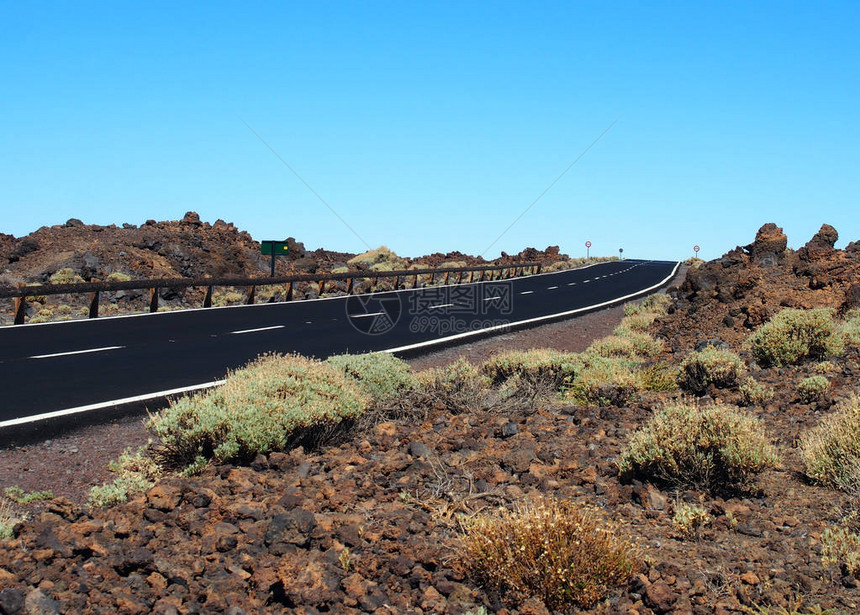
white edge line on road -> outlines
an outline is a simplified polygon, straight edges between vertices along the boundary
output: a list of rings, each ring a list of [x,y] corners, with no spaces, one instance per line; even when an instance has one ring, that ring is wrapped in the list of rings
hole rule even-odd
[[[288,305],[297,305],[315,301],[345,300],[350,297],[363,296],[371,297],[376,295],[411,292],[430,289],[454,287],[466,285],[489,284],[522,279],[556,275],[577,271],[597,266],[621,262],[615,259],[614,261],[603,261],[575,268],[537,274],[530,274],[503,280],[489,280],[436,285],[424,287],[401,289],[393,291],[383,291],[361,295],[350,295],[318,298],[286,302],[266,303],[260,303],[249,305],[217,306],[206,308],[194,308],[150,313],[128,314],[53,322],[27,323],[19,325],[8,325],[0,326],[0,331],[25,327],[60,326],[88,322],[101,322],[107,320],[148,317],[166,317],[193,312],[253,308],[262,309]],[[354,276],[358,278],[370,278],[375,276]]]
[[[138,402],[211,388],[223,384],[226,380],[217,380],[211,382],[151,393],[72,408],[61,410],[0,422],[0,429],[48,419],[71,415],[88,411],[113,407],[129,403]]]
[[[200,384],[147,394],[61,410],[0,422],[0,429],[34,422],[47,419],[71,415],[88,411],[112,407],[135,402],[143,401],[220,386],[226,381],[222,379]],[[601,307],[646,293],[663,285],[671,279],[676,273],[682,263],[678,262],[666,278],[654,285],[631,294],[598,304],[555,314],[544,316],[459,334],[416,344],[382,350],[378,352],[394,353],[433,345],[457,339],[461,339],[495,330],[503,330],[514,326],[532,323],[569,315]],[[549,275],[560,272],[554,272]]]
[[[593,305],[558,313],[495,326],[458,334],[442,338],[394,348],[386,349],[378,352],[395,353],[430,346],[441,343],[485,333],[491,331],[508,329],[515,326],[539,322],[570,315],[603,307],[638,296],[661,287],[674,277],[681,263],[678,262],[667,277],[656,284],[631,294]]]
[[[34,355],[27,358],[32,359],[42,359],[74,355],[91,353],[114,350],[124,348],[126,346],[110,346],[108,347],[104,347],[81,350],[39,355]]]
[[[271,326],[253,329],[240,330],[232,331],[231,334],[243,334],[257,332],[272,330],[284,328],[286,325],[277,325],[275,326]]]

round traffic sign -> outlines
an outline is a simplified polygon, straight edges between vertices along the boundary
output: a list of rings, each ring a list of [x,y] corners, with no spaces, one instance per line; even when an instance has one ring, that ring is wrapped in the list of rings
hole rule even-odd
[[[699,245],[695,245],[693,249],[694,249],[694,252],[698,253],[700,249],[700,247]]]
[[[586,247],[589,248],[591,247],[592,243],[590,241],[586,241],[585,244]]]

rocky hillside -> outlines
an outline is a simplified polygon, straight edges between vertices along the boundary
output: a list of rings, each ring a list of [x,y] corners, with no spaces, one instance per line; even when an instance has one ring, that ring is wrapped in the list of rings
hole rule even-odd
[[[270,259],[260,254],[260,244],[251,235],[220,219],[212,223],[202,221],[196,212],[189,212],[179,221],[162,221],[148,220],[140,226],[129,224],[102,226],[85,224],[77,219],[71,219],[64,224],[41,228],[25,237],[17,238],[0,232],[0,282],[10,284],[19,282],[48,283],[52,275],[63,269],[70,269],[84,280],[103,280],[113,273],[125,274],[134,279],[152,278],[248,277],[269,275]],[[276,268],[278,275],[323,272],[347,265],[357,255],[320,249],[310,251],[293,238],[287,238],[289,253],[287,258],[277,259]],[[407,268],[413,265],[436,267],[445,263],[474,264],[485,262],[483,258],[453,252],[447,254],[437,253],[415,258],[398,258]],[[503,254],[499,264],[529,260],[549,264],[568,259],[555,246],[543,251],[529,248],[516,255]],[[352,268],[360,269],[363,263],[359,258]]]

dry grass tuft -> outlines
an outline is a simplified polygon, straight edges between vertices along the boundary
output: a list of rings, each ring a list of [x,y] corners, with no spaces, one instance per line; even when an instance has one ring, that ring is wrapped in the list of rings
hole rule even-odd
[[[629,540],[620,537],[618,527],[606,520],[594,509],[575,502],[542,499],[525,505],[515,512],[504,510],[494,515],[478,515],[463,522],[465,533],[461,558],[465,566],[478,581],[499,592],[507,599],[515,603],[532,596],[538,596],[550,610],[564,611],[572,607],[587,608],[606,597],[612,588],[622,585],[638,567],[638,555]]]

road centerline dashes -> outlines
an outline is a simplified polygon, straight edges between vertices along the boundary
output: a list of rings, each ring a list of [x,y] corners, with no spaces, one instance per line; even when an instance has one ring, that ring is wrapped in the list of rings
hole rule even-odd
[[[31,359],[44,359],[57,357],[74,355],[91,353],[107,351],[125,348],[125,346],[110,346],[108,347],[104,347],[81,350],[56,353],[30,356]]]
[[[549,289],[547,290],[551,290],[558,289],[558,286],[552,286],[547,288]]]
[[[384,312],[376,312],[374,313],[354,314],[350,314],[349,317],[352,318],[359,318],[377,316],[384,315]]]
[[[428,307],[429,310],[438,309],[449,307],[453,307],[455,305],[451,303],[447,303],[449,304],[443,304],[431,306]]]
[[[252,329],[240,330],[232,331],[231,334],[244,334],[265,331],[271,330],[280,329],[285,327],[285,325],[278,325],[274,326],[264,327]]]
[[[519,293],[522,295],[532,294],[535,292],[531,290],[527,291],[523,291]]]

